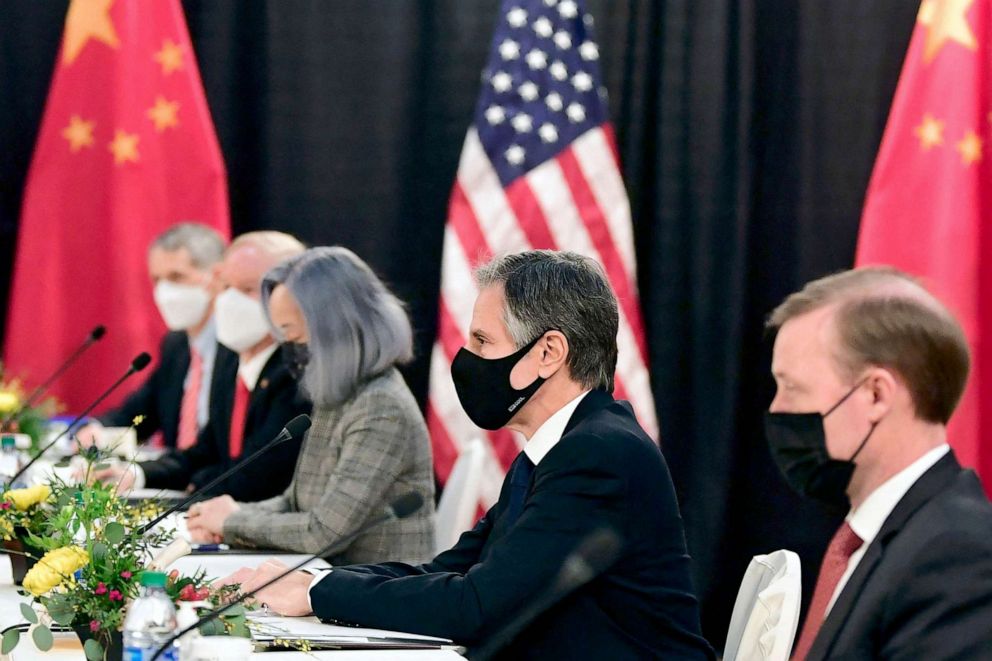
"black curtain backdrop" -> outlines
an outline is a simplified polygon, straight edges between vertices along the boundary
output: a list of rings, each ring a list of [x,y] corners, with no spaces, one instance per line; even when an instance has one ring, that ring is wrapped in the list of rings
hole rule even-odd
[[[763,318],[780,299],[810,278],[851,266],[862,200],[915,16],[916,3],[905,0],[682,0],[588,0],[597,24],[603,67],[634,217],[641,292],[649,338],[651,373],[666,453],[679,491],[708,637],[721,646],[740,577],[751,555],[785,547],[801,553],[807,600],[823,549],[837,521],[789,492],[769,459],[760,422],[774,390],[768,374],[771,344],[762,331]],[[234,231],[270,228],[291,232],[310,244],[344,244],[363,256],[409,304],[417,333],[418,359],[405,373],[421,403],[426,398],[428,353],[435,329],[442,233],[447,201],[499,4],[496,0],[268,0],[188,0],[183,3],[228,170]],[[0,13],[0,297],[7,298],[22,190],[61,34],[66,0],[3,0]]]

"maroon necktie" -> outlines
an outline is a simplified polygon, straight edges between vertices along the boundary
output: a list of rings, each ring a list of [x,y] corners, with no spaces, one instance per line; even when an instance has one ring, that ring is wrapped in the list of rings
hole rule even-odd
[[[809,652],[826,616],[827,607],[840,580],[844,574],[851,555],[861,547],[863,541],[845,521],[835,534],[828,547],[821,566],[810,607],[802,631],[799,641],[791,657],[793,661],[803,661]]]

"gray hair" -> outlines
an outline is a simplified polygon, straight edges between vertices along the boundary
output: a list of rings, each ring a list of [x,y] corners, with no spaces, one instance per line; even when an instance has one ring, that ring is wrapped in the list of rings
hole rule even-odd
[[[310,360],[301,382],[302,389],[314,404],[331,407],[345,401],[360,383],[398,364],[409,362],[413,355],[413,337],[411,325],[403,305],[387,288],[366,263],[345,247],[314,247],[277,265],[264,276],[261,287],[262,299],[267,315],[269,299],[274,287],[284,284],[300,306],[308,328]]]
[[[199,269],[206,269],[221,261],[224,253],[226,241],[216,230],[206,225],[194,222],[184,222],[174,225],[156,237],[150,245],[149,250],[159,249],[168,252],[174,252],[184,248],[189,252],[193,265]]]
[[[476,270],[475,279],[480,289],[502,285],[505,300],[504,321],[517,349],[549,330],[558,330],[567,338],[569,348],[567,364],[572,378],[586,387],[613,391],[617,359],[618,307],[617,301],[601,266],[593,260],[576,253],[545,250],[535,250],[497,257]]]

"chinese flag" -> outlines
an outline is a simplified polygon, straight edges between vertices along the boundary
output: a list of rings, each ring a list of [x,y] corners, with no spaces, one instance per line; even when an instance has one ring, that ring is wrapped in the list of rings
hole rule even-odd
[[[106,326],[108,335],[51,389],[73,411],[80,411],[127,369],[132,357],[144,350],[155,356],[164,328],[152,300],[146,260],[149,243],[156,235],[178,221],[195,219],[230,235],[225,171],[179,0],[72,0],[68,9],[61,46],[26,186],[19,229],[4,356],[9,373],[35,384],[50,374],[99,323]],[[119,401],[127,387],[107,403]]]
[[[964,464],[977,468],[988,491],[992,492],[992,258],[992,174],[989,145],[992,123],[990,96],[992,89],[992,0],[925,0],[921,6],[866,197],[857,252],[857,264],[890,264],[917,275],[961,320],[971,345],[973,365],[966,393],[950,424],[949,441]]]

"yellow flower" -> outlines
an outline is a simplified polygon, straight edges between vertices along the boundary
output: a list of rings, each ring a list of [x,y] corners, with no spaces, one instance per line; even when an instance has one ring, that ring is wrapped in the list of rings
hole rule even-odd
[[[20,406],[20,399],[16,392],[9,390],[0,390],[0,413],[11,413],[17,410]]]
[[[3,499],[13,503],[16,508],[21,511],[25,511],[34,505],[41,503],[48,499],[51,494],[51,490],[49,486],[45,485],[36,485],[36,486],[8,491],[3,495]]]
[[[12,523],[0,515],[0,540],[9,541],[14,540],[14,528]]]
[[[137,415],[132,419],[133,426],[138,426],[144,421],[145,417],[144,415]]]
[[[23,587],[34,596],[40,596],[47,593],[66,582],[71,581],[73,573],[83,567],[89,562],[89,556],[84,549],[74,546],[67,546],[47,552],[24,577]]]

